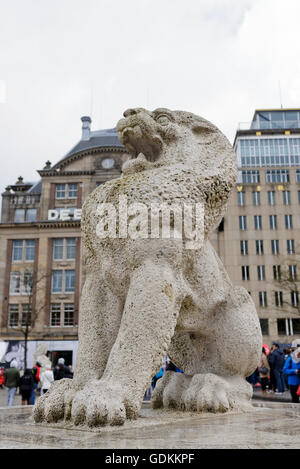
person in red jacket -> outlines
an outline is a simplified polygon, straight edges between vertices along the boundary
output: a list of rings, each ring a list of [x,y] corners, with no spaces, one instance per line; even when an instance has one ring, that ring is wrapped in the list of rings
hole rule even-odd
[[[4,384],[5,378],[4,373],[4,369],[2,366],[0,369],[0,388],[2,388]]]
[[[32,390],[30,402],[31,405],[34,405],[35,401],[35,398],[37,394],[37,391],[40,380],[41,364],[38,362],[37,361],[35,365],[32,369],[33,378],[34,382],[34,386]]]

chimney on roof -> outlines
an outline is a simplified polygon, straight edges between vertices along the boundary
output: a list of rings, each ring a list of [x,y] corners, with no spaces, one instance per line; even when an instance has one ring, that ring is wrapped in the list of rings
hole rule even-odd
[[[82,140],[89,140],[90,136],[90,129],[92,120],[91,119],[89,116],[83,116],[82,118],[81,116],[82,126]]]

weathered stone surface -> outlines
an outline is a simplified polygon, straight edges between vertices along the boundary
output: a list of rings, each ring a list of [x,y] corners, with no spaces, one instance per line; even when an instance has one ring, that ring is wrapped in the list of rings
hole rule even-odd
[[[153,406],[200,412],[210,411],[215,412],[246,408],[251,398],[253,388],[243,379],[252,373],[259,362],[262,341],[259,323],[253,302],[244,288],[233,286],[221,262],[208,240],[209,233],[221,222],[228,198],[236,180],[237,169],[235,155],[229,142],[213,124],[190,113],[161,109],[151,112],[141,109],[133,109],[125,112],[117,127],[121,141],[131,153],[132,157],[123,167],[123,176],[102,185],[87,198],[83,208],[82,226],[87,275],[80,304],[79,346],[74,381],[64,380],[57,383],[36,403],[35,422],[55,422],[61,419],[71,420],[74,424],[86,424],[91,427],[105,424],[120,425],[127,419],[137,419],[145,390],[152,377],[158,370],[166,353],[184,371],[184,375],[167,373],[159,382],[153,397]],[[121,197],[125,197],[128,204],[138,203],[149,208],[154,203],[201,205],[204,209],[203,236],[190,246],[190,241],[195,241],[184,234],[182,239],[153,238],[147,225],[147,239],[137,237],[99,237],[98,226],[103,219],[98,206],[105,203],[117,208]],[[116,232],[120,235],[122,212],[116,220]]]
[[[154,410],[147,405],[143,405],[138,419],[131,421],[127,420],[122,428],[108,426],[91,429],[83,426],[75,427],[61,423],[49,424],[44,423],[34,424],[31,414],[32,410],[28,407],[10,408],[0,408],[0,448],[30,448],[51,449],[58,448],[91,449],[95,448],[110,449],[106,454],[118,453],[117,449],[151,449],[156,448],[153,453],[160,449],[167,449],[171,452],[176,449],[259,449],[285,449],[289,448],[300,449],[299,433],[300,429],[300,421],[299,416],[300,406],[296,404],[268,403],[263,402],[259,408],[252,408],[250,412],[241,413],[231,412],[223,414],[195,413],[172,411],[161,409]],[[200,464],[203,457],[200,453],[196,451],[195,455]]]

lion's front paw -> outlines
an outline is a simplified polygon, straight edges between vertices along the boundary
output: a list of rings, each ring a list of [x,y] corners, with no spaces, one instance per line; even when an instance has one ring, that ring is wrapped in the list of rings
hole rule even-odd
[[[248,405],[252,394],[251,386],[244,380],[240,377],[235,377],[225,378],[217,376],[213,374],[198,374],[193,376],[191,383],[188,389],[184,392],[182,397],[186,410],[202,412],[226,412],[231,409],[244,408]]]
[[[110,384],[100,380],[90,383],[81,391],[77,393],[73,401],[72,408],[72,419],[75,425],[86,424],[91,427],[102,425],[123,425],[126,418],[137,418],[139,409],[138,405],[130,401],[125,389],[120,386]]]
[[[35,405],[33,414],[35,422],[40,422],[45,421],[49,423],[56,422],[65,418],[70,418],[71,405],[73,397],[74,397],[77,389],[75,383],[72,379],[62,379],[53,383],[48,391],[38,399]]]

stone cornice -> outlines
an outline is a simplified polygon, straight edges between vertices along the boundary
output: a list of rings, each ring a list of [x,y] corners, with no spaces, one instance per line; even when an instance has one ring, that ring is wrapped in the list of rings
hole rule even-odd
[[[94,147],[96,148],[85,149],[87,150],[80,151],[69,156],[66,156],[65,159],[64,159],[57,163],[53,166],[52,171],[58,168],[62,169],[64,167],[74,161],[82,158],[88,155],[99,153],[105,153],[109,152],[116,153],[129,153],[126,149],[125,147]]]
[[[65,171],[58,171],[51,169],[49,170],[37,170],[38,174],[42,177],[59,177],[76,176],[89,175],[93,175],[95,174],[95,170],[91,170]]]
[[[15,229],[28,228],[42,229],[55,228],[55,229],[60,228],[76,228],[81,226],[81,221],[79,220],[69,220],[64,221],[43,221],[32,223],[1,223],[0,225],[0,229],[7,229],[11,228]]]

